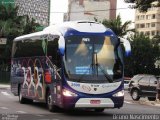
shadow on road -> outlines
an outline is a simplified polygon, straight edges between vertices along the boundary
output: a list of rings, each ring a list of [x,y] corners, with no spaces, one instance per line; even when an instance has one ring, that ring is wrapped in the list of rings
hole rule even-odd
[[[74,116],[72,117],[77,116],[83,117],[84,115],[84,117],[89,116],[87,117],[93,116],[91,117],[96,116],[113,116],[113,114],[111,114],[104,112],[95,112],[94,110],[90,110],[76,109],[68,110],[60,109],[59,111],[55,112],[50,112],[50,114],[54,113],[58,113],[56,114],[61,113],[64,115],[69,117],[70,116]],[[32,102],[30,103],[26,103],[27,106],[35,107],[37,109],[42,109],[48,111],[47,107],[45,103],[36,102]],[[18,101],[17,102],[18,104]]]
[[[70,116],[78,116],[83,117],[81,116],[88,117],[93,116],[91,117],[98,116],[112,116],[114,115],[103,112],[97,112],[90,110],[82,110],[77,109],[73,110],[68,110],[70,111],[64,110],[64,114]]]

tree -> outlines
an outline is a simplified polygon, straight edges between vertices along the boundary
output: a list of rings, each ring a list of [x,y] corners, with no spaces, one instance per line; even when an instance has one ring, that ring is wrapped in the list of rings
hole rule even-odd
[[[159,49],[158,45],[153,45],[153,42],[149,39],[151,38],[144,36],[146,35],[140,34],[136,34],[130,38],[131,42],[132,52],[131,56],[127,58],[125,58],[125,75],[128,76],[132,76],[136,74],[159,74],[157,69],[155,67],[155,63],[158,57],[159,59],[160,55],[160,47]]]
[[[31,18],[31,20],[28,15],[27,15],[23,17],[26,18],[24,20],[23,33],[23,34],[27,34],[35,32],[37,27],[41,25],[37,23],[36,24],[35,19]]]
[[[16,36],[22,33],[23,30],[21,24],[22,26],[22,21],[23,17],[19,16],[17,16],[18,8],[19,7],[13,7],[10,3],[7,7],[1,4],[0,5],[0,16],[3,16],[0,19],[0,37],[5,37],[9,36],[13,35],[11,36]]]
[[[149,9],[147,8],[151,8],[153,5],[152,3],[154,2],[158,2],[154,4],[154,8],[155,7],[160,7],[160,0],[124,0],[125,2],[130,3],[135,3],[134,9],[135,8],[136,8],[140,10],[141,12],[145,12]]]
[[[102,21],[102,24],[111,29],[112,29],[117,36],[122,37],[127,34],[127,33],[131,31],[134,32],[134,29],[128,29],[128,26],[133,22],[129,21],[126,21],[123,25],[122,22],[120,15],[119,14],[115,20],[106,20],[106,19]]]
[[[36,31],[36,27],[41,26],[37,23],[36,23],[34,19],[31,19],[27,16],[29,15],[19,16],[18,15],[18,7],[16,6],[12,6],[10,3],[7,7],[2,4],[0,4],[0,16],[3,16],[1,17],[0,18],[0,38],[3,37],[7,38],[7,43],[5,47],[5,51],[2,53],[5,58],[4,60],[7,64],[7,62],[10,58],[12,45],[13,39],[18,36],[25,34],[28,34]]]
[[[160,35],[156,35],[152,38],[153,44],[155,44],[156,46],[156,44],[160,45]]]

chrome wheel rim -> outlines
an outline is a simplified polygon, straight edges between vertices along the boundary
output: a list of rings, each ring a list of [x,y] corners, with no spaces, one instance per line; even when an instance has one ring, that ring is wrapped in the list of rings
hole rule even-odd
[[[134,91],[132,94],[133,99],[137,99],[138,95],[137,91]]]

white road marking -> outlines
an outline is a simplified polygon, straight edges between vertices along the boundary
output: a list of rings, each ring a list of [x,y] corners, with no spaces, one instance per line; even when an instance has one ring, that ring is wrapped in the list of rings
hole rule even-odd
[[[42,117],[45,115],[38,114],[35,116]]]
[[[5,91],[2,91],[1,93],[6,96],[10,98],[13,98],[13,96]]]
[[[9,108],[5,107],[0,107],[0,109],[7,110]]]
[[[1,93],[4,95],[9,96],[10,94],[6,92],[2,91]]]
[[[124,103],[131,104],[132,104],[132,102],[124,101]]]
[[[18,113],[22,113],[23,114],[28,113],[24,111],[15,111]]]

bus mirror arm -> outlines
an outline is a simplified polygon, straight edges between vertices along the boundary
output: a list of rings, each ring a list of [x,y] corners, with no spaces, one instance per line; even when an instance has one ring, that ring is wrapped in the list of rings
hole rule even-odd
[[[131,52],[131,47],[130,43],[127,39],[119,37],[120,43],[122,43],[125,49],[125,54],[126,56],[130,56]]]

